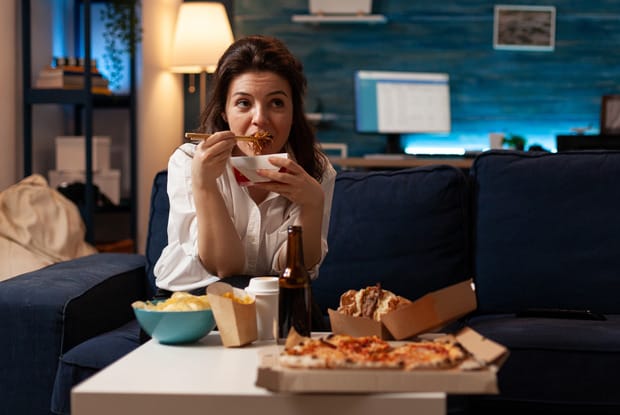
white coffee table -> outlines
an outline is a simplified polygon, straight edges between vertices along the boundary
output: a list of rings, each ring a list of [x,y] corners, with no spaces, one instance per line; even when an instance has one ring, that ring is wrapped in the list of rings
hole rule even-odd
[[[276,347],[273,342],[258,342],[242,348],[223,348],[218,332],[213,332],[196,344],[181,346],[165,346],[151,340],[72,389],[72,415],[129,414],[169,415],[174,414],[227,414],[272,415],[277,414],[320,415],[353,413],[357,415],[370,414],[407,414],[442,415],[446,413],[445,393],[343,394],[297,394],[273,393],[255,385],[258,361],[258,351],[265,348]]]

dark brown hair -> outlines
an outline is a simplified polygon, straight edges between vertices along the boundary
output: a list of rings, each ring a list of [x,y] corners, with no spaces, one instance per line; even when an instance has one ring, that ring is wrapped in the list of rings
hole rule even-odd
[[[320,181],[325,169],[325,157],[317,145],[313,129],[305,116],[304,105],[304,97],[307,85],[302,63],[292,55],[284,43],[274,37],[254,35],[245,37],[233,43],[224,53],[220,59],[213,80],[214,87],[212,97],[201,115],[200,128],[202,132],[210,133],[229,129],[229,125],[223,118],[221,114],[225,113],[226,100],[229,87],[233,79],[245,73],[253,71],[265,71],[275,73],[288,81],[292,92],[293,116],[291,129],[288,139],[288,148],[296,160],[308,174]]]

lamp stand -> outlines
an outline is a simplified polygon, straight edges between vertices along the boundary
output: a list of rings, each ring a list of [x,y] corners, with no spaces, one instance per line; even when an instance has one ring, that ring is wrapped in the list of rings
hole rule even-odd
[[[195,75],[194,73],[190,73],[189,76],[189,80],[188,91],[189,93],[193,93],[196,91],[195,82]]]
[[[206,98],[207,75],[206,71],[202,71],[200,74],[200,97],[199,95],[200,101],[200,113],[201,115],[206,106]]]

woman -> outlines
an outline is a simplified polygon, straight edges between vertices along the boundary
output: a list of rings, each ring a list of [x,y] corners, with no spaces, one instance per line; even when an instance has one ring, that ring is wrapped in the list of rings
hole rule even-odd
[[[327,250],[327,234],[335,175],[335,171],[318,147],[311,127],[305,116],[303,98],[307,84],[301,64],[279,39],[263,36],[248,36],[233,43],[220,59],[214,78],[213,97],[202,114],[200,131],[211,135],[198,144],[184,144],[171,156],[168,166],[168,192],[170,200],[170,212],[168,226],[168,243],[155,267],[156,283],[161,291],[193,291],[204,293],[205,285],[223,279],[237,286],[245,286],[248,278],[236,279],[238,275],[252,276],[278,274],[285,266],[288,225],[302,225],[305,263],[314,279]],[[232,156],[255,156],[257,148],[252,143],[237,141],[234,136],[250,136],[255,134],[268,134],[271,138],[261,150],[260,154],[288,153],[288,158],[269,157],[269,162],[279,169],[258,171],[267,181],[243,187],[237,182],[230,160]]]

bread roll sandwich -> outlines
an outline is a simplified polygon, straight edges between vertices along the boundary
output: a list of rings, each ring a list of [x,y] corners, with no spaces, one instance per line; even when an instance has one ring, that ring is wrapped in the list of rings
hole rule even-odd
[[[382,316],[394,310],[403,305],[411,303],[411,301],[403,297],[397,295],[390,291],[382,289],[378,283],[376,286],[371,286],[358,290],[349,290],[342,294],[340,298],[340,304],[337,311],[350,316],[370,318],[380,322]]]

